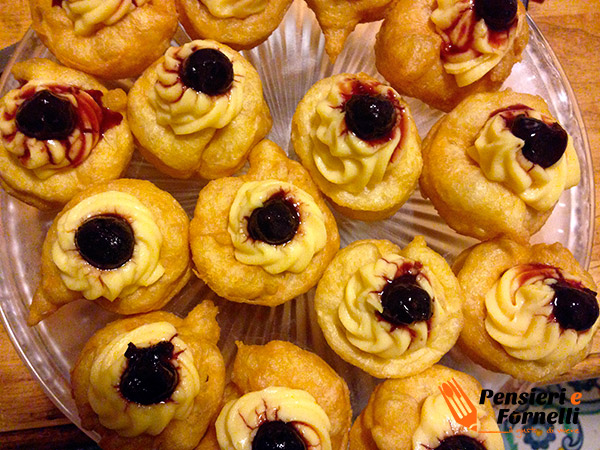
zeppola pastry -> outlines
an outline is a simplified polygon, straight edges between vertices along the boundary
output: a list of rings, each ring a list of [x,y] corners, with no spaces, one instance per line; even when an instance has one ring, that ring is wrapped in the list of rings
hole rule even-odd
[[[133,141],[126,117],[127,96],[121,89],[109,90],[88,75],[59,65],[47,59],[34,59],[14,64],[11,74],[21,82],[21,86],[8,92],[0,101],[0,183],[9,194],[40,209],[48,209],[61,207],[77,194],[92,184],[117,178],[126,170],[133,152]]]
[[[255,47],[265,41],[279,25],[293,0],[176,0],[181,22],[190,36],[195,39],[212,39],[227,45],[237,50],[248,49]]]
[[[383,19],[392,0],[306,0],[308,5],[314,12],[325,37],[325,49],[331,61],[334,62],[343,49],[344,43],[357,24],[376,21]]]
[[[364,73],[356,74],[339,74],[319,81],[310,89],[298,105],[292,121],[292,140],[295,151],[321,190],[333,203],[336,209],[351,218],[363,220],[380,220],[393,215],[410,196],[416,187],[422,165],[420,137],[408,106],[395,90]]]
[[[190,242],[196,273],[214,291],[221,296],[233,301],[263,305],[276,306],[306,292],[315,285],[339,247],[339,236],[335,220],[305,169],[298,163],[287,158],[284,152],[275,143],[264,140],[250,152],[250,167],[246,175],[213,180],[200,192],[190,229]]]
[[[430,199],[441,217],[457,232],[483,240],[503,235],[525,242],[543,226],[563,192],[577,184],[580,178],[579,162],[571,137],[551,115],[544,100],[537,96],[507,91],[477,94],[466,99],[433,126],[423,143],[423,170],[420,182],[422,194]]]
[[[165,51],[177,29],[178,21],[174,0],[149,1],[144,0],[29,0],[33,27],[40,39],[56,57],[63,64],[105,79],[117,79],[137,76],[158,58]]]
[[[120,179],[106,183],[96,184],[72,199],[54,220],[44,241],[41,258],[41,280],[30,307],[29,325],[34,325],[67,303],[83,298],[95,301],[105,309],[121,314],[135,314],[160,309],[186,284],[191,275],[188,236],[189,220],[185,212],[173,197],[146,180]]]
[[[589,354],[592,339],[600,323],[597,288],[590,274],[581,267],[570,252],[559,243],[552,244],[522,245],[503,237],[485,242],[465,251],[457,260],[454,269],[466,295],[464,308],[465,324],[458,342],[461,349],[476,362],[491,370],[507,373],[516,378],[537,382],[547,382],[566,372]]]
[[[375,44],[376,65],[378,70],[384,77],[400,94],[417,98],[438,109],[449,111],[467,96],[479,92],[496,91],[509,75],[514,64],[521,60],[521,55],[528,41],[528,28],[524,6],[517,0],[398,0],[384,20]]]
[[[195,448],[219,410],[225,385],[225,368],[223,359],[216,345],[221,331],[215,319],[217,308],[209,301],[205,301],[196,307],[183,319],[166,312],[154,312],[118,320],[109,324],[94,334],[82,350],[71,373],[72,391],[83,427],[100,435],[100,446],[105,450],[140,450],[152,449],[191,450]]]
[[[451,269],[442,257],[427,247],[423,236],[418,236],[402,250],[387,240],[368,240],[356,241],[338,252],[319,282],[314,299],[318,322],[328,343],[340,357],[376,377],[383,378],[397,378],[409,376],[422,371],[434,364],[453,347],[459,335],[463,320],[461,310],[463,293]]]
[[[398,380],[387,380],[377,386],[372,394],[366,407],[355,421],[351,429],[349,450],[504,450],[503,438],[499,432],[493,408],[487,399],[484,404],[479,404],[482,386],[470,375],[439,365],[435,365],[422,373]],[[466,415],[463,410],[457,410],[455,405],[458,398],[472,414]]]
[[[348,436],[352,414],[348,388],[344,380],[317,355],[284,341],[272,341],[264,345],[246,345],[237,341],[238,351],[233,366],[231,382],[226,389],[226,403],[217,417],[214,431],[210,430],[196,450],[235,450],[304,449],[343,450],[347,448]]]
[[[267,134],[272,124],[269,109],[263,97],[262,85],[258,74],[252,65],[237,52],[217,42],[196,40],[179,47],[172,47],[136,81],[129,94],[128,112],[131,128],[143,156],[160,170],[173,177],[186,178],[196,175],[209,179],[231,175],[243,165],[251,148]]]

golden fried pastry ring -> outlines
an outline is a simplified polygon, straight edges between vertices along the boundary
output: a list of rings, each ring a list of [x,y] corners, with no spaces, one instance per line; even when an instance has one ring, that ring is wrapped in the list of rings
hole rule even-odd
[[[100,26],[89,34],[82,35],[75,33],[74,24],[63,7],[56,4],[58,0],[30,0],[32,26],[40,39],[63,64],[105,79],[117,79],[137,76],[161,55],[168,46],[171,39],[177,30],[178,22],[174,0],[148,1],[132,10],[114,24]]]
[[[463,311],[465,318],[465,324],[458,341],[459,347],[472,359],[488,369],[510,374],[515,378],[538,382],[548,381],[566,372],[573,366],[585,358],[590,351],[591,341],[583,347],[575,339],[566,345],[551,346],[550,339],[537,347],[542,350],[553,349],[552,353],[559,359],[553,358],[549,361],[539,360],[526,360],[511,356],[499,342],[493,339],[486,330],[486,319],[488,312],[486,305],[486,296],[509,269],[525,265],[543,265],[557,268],[563,276],[568,276],[586,288],[596,291],[596,286],[591,275],[582,268],[568,249],[557,243],[551,245],[541,244],[530,246],[520,244],[505,238],[498,238],[477,245],[466,250],[457,258],[453,268],[466,295]],[[549,318],[547,311],[533,312],[549,324],[559,325]],[[590,330],[584,332],[585,336],[593,335],[599,324],[598,319]],[[520,308],[521,303],[513,298],[514,308]],[[575,330],[562,330],[560,334],[571,333]],[[517,321],[517,314],[515,310],[513,322]]]
[[[225,369],[223,359],[216,345],[220,332],[216,319],[217,309],[210,301],[204,301],[193,309],[186,318],[182,319],[170,313],[158,311],[114,321],[97,332],[85,345],[71,373],[72,393],[76,403],[83,428],[98,432],[101,436],[100,446],[108,450],[131,450],[155,448],[167,448],[177,450],[192,450],[204,435],[211,421],[215,416],[221,403],[225,382]],[[91,377],[97,359],[101,359],[105,350],[116,340],[141,327],[150,327],[148,333],[152,336],[152,328],[156,323],[172,325],[176,331],[176,338],[185,344],[186,348],[182,353],[191,352],[193,360],[193,365],[199,376],[198,392],[192,402],[188,415],[184,418],[173,417],[158,435],[143,433],[133,437],[126,437],[102,425],[90,402],[90,392],[93,387]],[[114,411],[114,415],[127,414],[125,407],[123,411]],[[156,405],[147,405],[149,410]],[[176,357],[181,360],[181,354]]]
[[[69,289],[63,280],[66,275],[58,267],[55,261],[57,252],[63,263],[74,264],[78,273],[88,274],[81,279],[74,279],[75,284],[84,284],[87,276],[99,277],[98,282],[94,281],[94,286],[106,286],[100,278],[105,275],[114,276],[121,268],[110,270],[99,270],[81,259],[81,264],[73,262],[78,260],[72,250],[60,250],[65,235],[59,228],[63,217],[83,202],[91,202],[91,206],[83,211],[89,217],[106,211],[95,212],[95,200],[106,193],[124,195],[127,200],[133,199],[136,209],[142,208],[150,215],[151,225],[163,239],[161,244],[156,241],[155,233],[143,237],[155,248],[156,266],[150,283],[121,286],[121,294],[112,300],[105,298],[106,291],[101,291],[103,295],[93,299],[102,307],[110,311],[126,315],[147,312],[161,308],[184,287],[191,275],[191,265],[188,243],[188,232],[189,220],[184,210],[170,194],[159,189],[147,180],[119,179],[107,183],[97,184],[74,197],[57,216],[53,222],[43,243],[41,259],[41,280],[33,299],[28,320],[28,325],[34,325],[66,304],[85,297],[82,292]],[[119,203],[108,207],[118,214],[124,214],[135,218],[135,211],[128,209],[121,213]],[[136,262],[137,267],[146,262],[147,258]],[[77,221],[77,216],[71,219]]]
[[[539,230],[550,216],[552,209],[541,211],[528,206],[513,190],[498,182],[490,181],[467,152],[468,148],[473,146],[478,135],[493,112],[515,105],[523,105],[552,118],[544,99],[536,96],[506,90],[501,92],[476,94],[464,100],[450,113],[439,120],[432,128],[423,143],[423,171],[419,181],[422,194],[430,199],[439,214],[449,226],[459,233],[482,240],[504,235],[520,241],[527,242],[530,236]]]
[[[420,372],[436,363],[456,342],[463,322],[461,308],[463,293],[451,269],[442,257],[427,247],[423,236],[418,236],[403,250],[387,240],[364,240],[354,242],[338,252],[319,282],[315,296],[315,308],[319,324],[329,345],[344,360],[379,378],[399,378]],[[383,311],[379,293],[393,280],[408,274],[416,274],[418,286],[427,291],[431,300],[432,317],[404,326],[395,326],[378,316]]]
[[[253,48],[265,41],[279,25],[293,0],[267,0],[265,8],[258,12],[242,18],[234,17],[215,17],[201,0],[177,0],[177,6],[180,16],[180,20],[189,35],[194,39],[212,39],[223,43],[237,50],[244,50]]]
[[[526,21],[526,12],[524,7],[519,1],[517,15],[519,25],[514,43],[496,66],[475,82],[463,87],[458,87],[454,77],[445,71],[440,55],[443,40],[435,30],[430,18],[437,5],[437,0],[398,0],[386,17],[378,34],[375,46],[376,64],[378,70],[391,85],[403,95],[417,98],[434,107],[448,112],[467,96],[475,93],[497,90],[509,75],[514,64],[521,60],[521,55],[528,42],[528,27]]]
[[[121,116],[120,123],[106,130],[85,161],[75,167],[69,167],[61,169],[48,178],[40,179],[29,169],[24,166],[0,143],[0,183],[8,193],[23,201],[40,209],[51,209],[63,206],[76,194],[92,184],[117,178],[125,171],[133,153],[133,139],[127,122],[126,109],[127,96],[119,89],[109,91],[89,75],[61,66],[47,59],[33,59],[13,65],[12,75],[19,80],[77,87],[86,90],[102,92],[102,106]],[[6,103],[7,95],[0,102],[0,108]]]
[[[494,411],[488,399],[482,406],[478,404],[482,386],[476,380],[467,374],[439,365],[435,365],[423,372],[403,379],[387,380],[377,386],[369,398],[368,404],[355,421],[350,432],[350,450],[408,450],[428,448],[436,448],[442,439],[457,434],[467,435],[481,442],[487,450],[503,450],[502,439],[498,432]],[[423,405],[429,397],[440,395],[440,386],[452,380],[456,382],[476,408],[480,425],[479,430],[485,433],[470,432],[456,423],[451,416],[443,418],[446,424],[453,423],[455,430],[448,430],[440,436],[427,436],[433,445],[427,446],[422,443],[414,446],[413,436],[420,426]],[[435,423],[436,428],[443,424]]]
[[[217,294],[233,301],[263,305],[276,306],[304,293],[314,286],[339,247],[339,236],[335,220],[305,169],[298,163],[287,158],[284,152],[272,141],[262,140],[250,153],[249,159],[250,167],[247,174],[238,177],[224,178],[212,181],[200,192],[193,219],[190,224],[190,244],[197,275],[209,285]],[[311,196],[315,206],[321,211],[326,239],[323,248],[315,252],[304,269],[297,273],[287,270],[277,273],[270,273],[261,266],[242,263],[236,257],[236,250],[229,231],[230,211],[240,188],[250,182],[260,182],[264,180],[276,180],[287,183]],[[305,252],[299,248],[301,257]]]
[[[347,446],[352,414],[348,388],[345,381],[323,360],[314,353],[304,350],[291,343],[283,341],[272,341],[264,345],[246,345],[237,341],[238,352],[234,361],[231,382],[226,388],[225,401],[236,399],[246,394],[274,387],[280,387],[304,391],[312,396],[329,418],[330,426],[329,436],[332,450],[344,450]],[[219,450],[219,446],[212,426],[196,450]]]
[[[344,73],[323,79],[313,85],[298,105],[292,121],[292,140],[295,151],[325,196],[331,200],[335,208],[347,216],[359,220],[381,220],[391,216],[405,203],[415,189],[422,168],[421,141],[407,103],[390,87],[363,73],[355,74]],[[384,97],[393,104],[396,111],[396,121],[388,136],[371,142],[360,138],[347,128],[346,115],[343,111],[348,97],[355,94],[359,95],[366,90],[371,91],[373,95]],[[357,171],[351,178],[347,173]]]

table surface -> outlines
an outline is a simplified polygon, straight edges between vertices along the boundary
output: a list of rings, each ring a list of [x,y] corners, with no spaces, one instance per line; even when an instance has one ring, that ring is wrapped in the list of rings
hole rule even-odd
[[[530,2],[530,13],[548,40],[562,64],[577,98],[584,120],[593,155],[594,177],[596,181],[596,209],[594,241],[590,271],[600,286],[600,182],[600,127],[600,20],[600,0],[575,1],[571,0],[547,0],[542,4]],[[4,329],[0,327],[0,426],[0,446],[3,450],[34,448],[38,450],[49,449],[55,450],[88,446],[91,442],[59,412],[27,370],[15,352]],[[0,49],[12,44],[19,40],[29,26],[30,20],[26,0],[0,1]],[[574,371],[577,377],[600,376],[600,334],[595,339],[593,354]]]

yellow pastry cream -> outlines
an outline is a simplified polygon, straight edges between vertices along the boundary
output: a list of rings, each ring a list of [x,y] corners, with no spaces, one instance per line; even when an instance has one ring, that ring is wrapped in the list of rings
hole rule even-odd
[[[427,450],[437,448],[444,439],[457,435],[466,436],[481,442],[486,450],[504,450],[503,440],[494,416],[487,413],[479,404],[479,398],[468,398],[476,412],[476,418],[472,427],[468,428],[458,423],[452,414],[442,394],[438,393],[428,396],[422,404],[419,423],[413,435],[413,450]]]
[[[558,200],[563,191],[576,185],[580,178],[580,167],[572,139],[552,118],[523,105],[515,105],[492,114],[480,132],[473,146],[467,148],[467,153],[479,166],[484,174],[489,180],[501,183],[516,194],[530,207],[543,212],[551,209]],[[566,146],[562,155],[556,162],[546,167],[531,161],[524,155],[526,141],[514,135],[514,125],[517,120],[540,124],[543,128],[558,127],[566,137]],[[553,144],[553,137],[543,144],[548,152]]]
[[[244,82],[246,71],[241,61],[242,56],[235,52],[213,41],[196,40],[179,47],[172,47],[168,49],[163,59],[155,68],[157,79],[149,95],[150,102],[156,112],[156,119],[158,124],[169,128],[177,135],[186,135],[205,130],[214,130],[223,128],[231,122],[242,110],[244,95]],[[215,95],[208,95],[185,85],[180,75],[183,65],[188,57],[199,49],[213,49],[222,53],[232,63],[233,71],[233,83],[226,93]]]
[[[230,208],[228,230],[232,240],[236,259],[243,264],[260,266],[270,274],[278,274],[286,271],[299,273],[306,269],[315,254],[325,247],[327,236],[323,214],[310,194],[291,184],[276,180],[248,181],[240,187]],[[257,220],[260,226],[268,228],[280,226],[291,226],[289,236],[280,243],[270,243],[268,238],[261,235],[253,235],[253,229],[251,225]],[[281,224],[262,224],[261,214],[277,218],[281,209],[287,215]],[[295,228],[287,222],[295,221]]]
[[[408,259],[396,254],[386,254],[374,262],[363,266],[352,275],[345,287],[343,300],[338,307],[338,316],[346,337],[350,343],[362,351],[385,359],[398,358],[404,354],[427,350],[429,331],[444,315],[443,301],[439,297],[439,293],[443,291],[439,282],[434,274],[419,262]],[[416,285],[429,296],[432,314],[428,320],[418,320],[408,324],[398,325],[385,319],[382,298],[384,291],[394,280],[405,280]]]
[[[62,5],[67,15],[73,24],[75,34],[81,36],[89,36],[103,26],[109,26],[115,24],[137,7],[144,5],[149,0],[63,0],[62,3],[58,0],[53,0],[53,4]]]
[[[489,27],[484,19],[479,17],[476,11],[473,0],[437,0],[437,8],[431,13],[431,20],[442,39],[441,56],[445,71],[455,77],[456,82],[459,87],[466,86],[480,79],[498,64],[511,47],[520,29],[523,25],[523,21],[516,14],[512,23],[500,30],[494,30]]]
[[[314,450],[331,450],[330,430],[331,424],[328,416],[312,395],[305,391],[283,387],[269,387],[263,390],[251,392],[227,403],[219,415],[215,424],[218,442],[221,450],[252,450],[254,439],[261,426],[269,422],[280,421],[292,426],[304,442],[306,448]]]
[[[404,109],[399,102],[400,96],[395,90],[388,86],[374,81],[365,80],[354,77],[349,77],[341,82],[333,85],[325,97],[316,105],[315,124],[310,136],[313,144],[312,157],[317,170],[326,180],[339,188],[355,194],[361,193],[367,186],[371,187],[382,181],[390,164],[401,149],[405,116]],[[384,136],[374,140],[363,140],[348,128],[345,106],[352,97],[362,95],[376,96],[389,100],[395,111],[395,123],[391,131]]]
[[[581,281],[574,276],[558,268],[541,264],[520,264],[505,271],[485,296],[486,315],[485,326],[487,333],[504,348],[509,355],[520,360],[539,362],[544,364],[561,361],[571,354],[577,353],[588,345],[598,325],[598,308],[595,297],[596,293],[583,287]],[[561,317],[561,305],[557,305],[558,293],[567,289],[573,289],[584,295],[590,294],[595,304],[595,315],[584,313],[584,318],[594,322],[583,326],[565,325]],[[584,307],[577,298],[575,304],[568,298],[569,306]]]
[[[93,300],[102,297],[112,301],[118,297],[128,295],[140,287],[153,285],[163,274],[164,270],[159,261],[163,237],[149,209],[135,197],[127,193],[115,191],[107,191],[84,199],[59,218],[57,225],[57,238],[52,249],[52,258],[60,273],[60,277],[68,289],[81,292],[86,299]],[[94,266],[83,258],[76,242],[77,230],[88,221],[100,216],[111,216],[123,218],[130,225],[134,238],[133,252],[131,256],[122,266],[109,270],[104,270]]]
[[[122,119],[122,115],[102,107],[102,92],[95,90],[84,90],[76,86],[62,85],[51,82],[36,80],[27,83],[20,88],[11,91],[4,97],[0,106],[0,144],[24,167],[31,170],[39,179],[46,179],[64,169],[77,167],[84,162],[98,143],[107,129],[120,123]],[[19,119],[27,124],[33,121],[30,117],[21,117],[37,113],[31,102],[44,102],[48,104],[60,104],[67,117],[72,123],[72,131],[66,131],[65,136],[41,140],[37,135],[43,131],[43,121],[56,121],[57,110],[46,111],[46,116],[39,119],[37,134],[21,127]]]
[[[155,436],[162,432],[171,420],[184,420],[189,414],[200,389],[200,376],[194,363],[194,356],[184,341],[177,337],[177,329],[167,321],[143,325],[114,339],[97,355],[92,364],[89,383],[88,396],[91,407],[98,415],[101,425],[126,437],[133,437],[144,433]],[[138,356],[136,362],[136,353],[142,356],[144,351],[153,351],[149,359],[161,360],[156,370],[167,370],[173,383],[169,388],[173,392],[165,394],[167,398],[150,398],[146,400],[140,397],[139,402],[126,399],[131,390],[129,378],[131,377],[134,390],[137,383],[144,379],[144,371],[148,372],[148,365],[139,362],[143,357]],[[138,369],[141,373],[134,373]]]
[[[229,18],[244,19],[254,14],[260,13],[267,7],[268,1],[266,0],[200,0],[206,7],[213,16],[223,19]]]

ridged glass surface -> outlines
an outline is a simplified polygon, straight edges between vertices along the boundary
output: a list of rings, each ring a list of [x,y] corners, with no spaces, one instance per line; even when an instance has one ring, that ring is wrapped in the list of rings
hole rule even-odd
[[[118,317],[87,301],[71,303],[33,329],[26,326],[28,307],[39,280],[41,246],[47,229],[57,212],[40,212],[10,197],[2,191],[0,197],[0,306],[5,325],[20,355],[44,387],[49,396],[70,419],[79,424],[77,413],[70,394],[69,371],[86,340],[98,329]],[[360,25],[347,42],[345,49],[332,66],[324,53],[324,40],[313,14],[303,3],[296,0],[281,25],[266,43],[244,54],[258,70],[275,124],[269,137],[296,158],[290,145],[291,119],[297,104],[309,88],[319,79],[341,72],[364,72],[378,77],[374,63],[373,43],[380,24]],[[547,100],[553,113],[573,137],[582,168],[582,182],[562,196],[549,221],[533,240],[537,242],[560,242],[567,246],[585,268],[589,265],[593,222],[593,179],[589,146],[574,96],[555,57],[537,28],[530,21],[531,37],[522,62],[515,66],[506,86],[522,92],[538,94]],[[235,354],[234,340],[261,344],[273,339],[289,340],[320,355],[346,379],[352,392],[352,404],[356,415],[362,410],[377,380],[344,362],[328,347],[318,326],[312,305],[313,289],[307,294],[276,308],[243,305],[216,298],[220,311],[218,318],[222,331],[220,345],[227,362],[231,362]],[[393,218],[375,223],[362,223],[337,215],[343,246],[357,239],[386,238],[404,247],[417,234],[424,235],[429,245],[451,262],[458,253],[476,241],[458,235],[443,223],[430,203],[416,192]],[[148,179],[177,198],[191,217],[198,193],[204,182],[169,179],[136,154],[125,176]],[[454,350],[441,362],[475,375],[485,387],[496,389],[524,389],[529,387],[506,376],[490,373],[466,360],[458,351]],[[199,301],[216,296],[199,280],[194,280],[167,306],[168,310],[184,316]],[[441,114],[417,100],[408,99],[422,138]],[[12,62],[50,54],[30,30],[13,57]],[[10,64],[0,82],[0,95],[19,85],[9,74]],[[179,32],[177,42],[186,41],[185,33]]]

